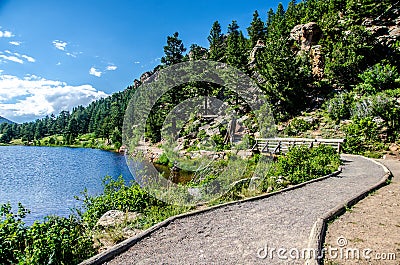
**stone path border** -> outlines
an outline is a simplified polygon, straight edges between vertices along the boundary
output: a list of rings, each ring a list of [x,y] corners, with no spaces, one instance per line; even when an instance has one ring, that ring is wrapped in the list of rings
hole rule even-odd
[[[342,170],[340,166],[339,169],[333,173],[328,175],[292,186],[278,191],[260,195],[236,201],[229,202],[221,204],[204,209],[189,212],[174,216],[171,217],[153,226],[139,234],[122,242],[107,250],[94,256],[93,257],[82,262],[78,265],[95,265],[102,264],[110,260],[114,257],[122,253],[138,242],[145,238],[149,236],[154,232],[161,228],[166,226],[176,220],[196,215],[210,211],[230,205],[239,204],[245,202],[253,201],[263,199],[282,193],[292,190],[297,189],[309,184],[327,179],[328,178],[339,175]]]
[[[345,204],[341,204],[331,210],[321,218],[318,219],[314,224],[311,231],[309,239],[308,248],[313,249],[317,249],[321,252],[323,245],[328,222],[332,220],[345,213],[347,208],[354,206],[358,202],[363,199],[369,194],[374,191],[386,185],[392,174],[388,168],[381,163],[369,158],[364,158],[382,167],[385,173],[385,174],[377,184],[367,189],[360,194],[356,195]],[[305,265],[316,265],[321,264],[323,257],[319,258],[318,260],[314,259],[308,259],[305,261]]]

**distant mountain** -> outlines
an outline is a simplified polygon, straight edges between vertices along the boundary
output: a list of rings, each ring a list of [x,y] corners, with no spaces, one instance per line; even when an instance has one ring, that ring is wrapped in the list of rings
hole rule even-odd
[[[8,123],[12,124],[16,122],[13,122],[5,118],[0,116],[0,124],[3,123]]]

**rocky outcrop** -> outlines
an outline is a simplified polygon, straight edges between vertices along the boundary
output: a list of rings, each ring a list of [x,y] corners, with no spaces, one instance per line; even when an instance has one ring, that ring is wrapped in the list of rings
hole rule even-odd
[[[250,54],[249,63],[250,68],[254,68],[256,66],[257,60],[257,56],[262,50],[265,46],[265,45],[264,41],[260,40],[258,40],[255,46],[252,50]]]
[[[322,53],[322,49],[321,45],[316,45],[311,47],[310,55],[312,62],[312,71],[313,77],[317,79],[317,80],[321,80],[324,76],[324,57]]]
[[[312,46],[317,44],[319,40],[320,40],[322,36],[322,32],[320,28],[317,23],[313,22],[308,22],[310,23],[297,25],[291,30],[290,34],[290,38],[296,41],[302,46],[300,47],[301,51],[310,51]]]
[[[324,57],[322,51],[322,47],[319,45],[317,45],[322,36],[322,32],[319,26],[314,22],[308,22],[310,23],[297,25],[291,30],[290,35],[290,39],[298,43],[301,49],[296,51],[299,53],[308,53],[311,59],[312,65],[312,74],[315,79],[320,80],[324,77]]]
[[[146,72],[145,72],[141,75],[140,80],[141,83],[143,83],[147,81],[153,74],[153,72],[148,71]]]
[[[97,222],[96,227],[95,246],[99,246],[99,252],[105,251],[111,248],[116,244],[126,239],[134,236],[140,233],[141,230],[132,227],[127,224],[134,222],[140,215],[140,214],[133,212],[125,212],[117,210],[112,210],[105,213]]]
[[[374,19],[372,18],[368,18],[364,20],[363,24],[381,44],[388,46],[392,46],[395,42],[400,40],[400,9],[394,5],[380,16]]]
[[[134,80],[134,85],[133,83],[134,88],[138,88],[141,84],[141,82],[137,79]]]

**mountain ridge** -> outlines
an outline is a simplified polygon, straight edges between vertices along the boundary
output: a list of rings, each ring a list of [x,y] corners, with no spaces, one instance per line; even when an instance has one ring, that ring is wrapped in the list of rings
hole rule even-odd
[[[1,116],[0,117],[0,124],[3,123],[15,124],[16,123],[8,119]]]

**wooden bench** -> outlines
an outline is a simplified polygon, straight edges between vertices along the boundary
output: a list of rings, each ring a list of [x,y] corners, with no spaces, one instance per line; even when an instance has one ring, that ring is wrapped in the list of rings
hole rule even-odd
[[[320,144],[332,146],[339,154],[341,150],[341,144],[345,142],[345,139],[323,139],[317,138],[313,139],[307,138],[258,138],[255,145],[253,146],[252,151],[255,152],[274,154],[284,153],[288,152],[291,147],[301,145],[305,145],[311,148],[320,145]]]

